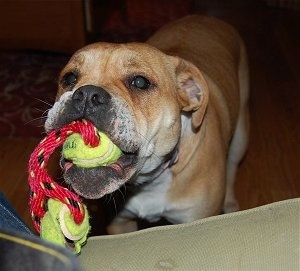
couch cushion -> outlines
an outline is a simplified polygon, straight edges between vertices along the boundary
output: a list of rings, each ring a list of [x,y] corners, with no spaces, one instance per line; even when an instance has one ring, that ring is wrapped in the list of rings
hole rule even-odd
[[[94,270],[202,270],[299,270],[299,227],[300,199],[292,199],[286,201],[278,202],[253,209],[204,219],[191,223],[178,225],[153,228],[132,233],[112,236],[102,236],[90,238],[85,246],[79,259],[85,271]]]

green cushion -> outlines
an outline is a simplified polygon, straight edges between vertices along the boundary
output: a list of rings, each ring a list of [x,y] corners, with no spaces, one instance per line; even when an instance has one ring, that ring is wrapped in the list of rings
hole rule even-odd
[[[300,212],[300,199],[292,199],[286,201],[278,202],[253,209],[199,220],[192,223],[178,225],[153,228],[132,233],[112,236],[102,236],[89,238],[86,246],[82,249],[82,253],[79,258],[84,271],[117,270],[145,271],[150,270],[227,270],[300,270],[299,262],[300,230],[299,224]]]

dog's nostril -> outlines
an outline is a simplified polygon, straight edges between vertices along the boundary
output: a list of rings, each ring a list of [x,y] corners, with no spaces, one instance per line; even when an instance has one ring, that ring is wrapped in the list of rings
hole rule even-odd
[[[100,96],[98,94],[94,94],[93,96],[92,94],[91,101],[94,106],[95,106],[99,105],[103,103],[101,100]]]
[[[85,99],[84,94],[81,90],[77,90],[73,95],[73,97],[72,95],[73,100],[82,101]]]

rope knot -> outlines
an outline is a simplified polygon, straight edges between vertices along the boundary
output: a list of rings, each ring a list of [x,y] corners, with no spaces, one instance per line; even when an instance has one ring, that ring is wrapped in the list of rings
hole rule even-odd
[[[47,210],[46,203],[49,198],[57,199],[68,207],[74,219],[75,223],[79,224],[83,221],[85,214],[85,210],[78,195],[59,185],[50,177],[47,171],[47,166],[50,156],[56,149],[62,145],[68,136],[74,133],[78,133],[82,135],[85,144],[94,147],[100,144],[100,139],[98,135],[96,127],[90,122],[86,120],[82,120],[78,121],[75,121],[63,127],[59,130],[54,130],[47,135],[38,145],[32,153],[29,162],[29,170],[28,179],[31,191],[30,194],[30,209],[35,228],[40,233],[40,222]]]

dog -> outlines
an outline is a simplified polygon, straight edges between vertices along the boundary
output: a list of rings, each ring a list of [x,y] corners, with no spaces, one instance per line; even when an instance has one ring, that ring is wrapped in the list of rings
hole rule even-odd
[[[144,43],[113,44],[101,42],[88,45],[75,53],[62,71],[60,77],[56,101],[48,113],[45,125],[46,132],[57,129],[75,120],[84,119],[91,121],[97,128],[107,134],[123,153],[117,162],[111,165],[92,168],[64,167],[64,181],[83,197],[91,199],[100,198],[117,190],[124,185],[132,184],[133,192],[124,207],[108,227],[108,232],[112,234],[138,230],[135,218],[143,218],[153,223],[163,217],[171,223],[185,223],[206,217],[238,210],[238,205],[234,195],[234,181],[237,168],[246,151],[248,139],[249,117],[247,102],[249,90],[248,68],[246,51],[243,41],[233,27],[215,18],[191,15],[168,24],[160,29]]]

